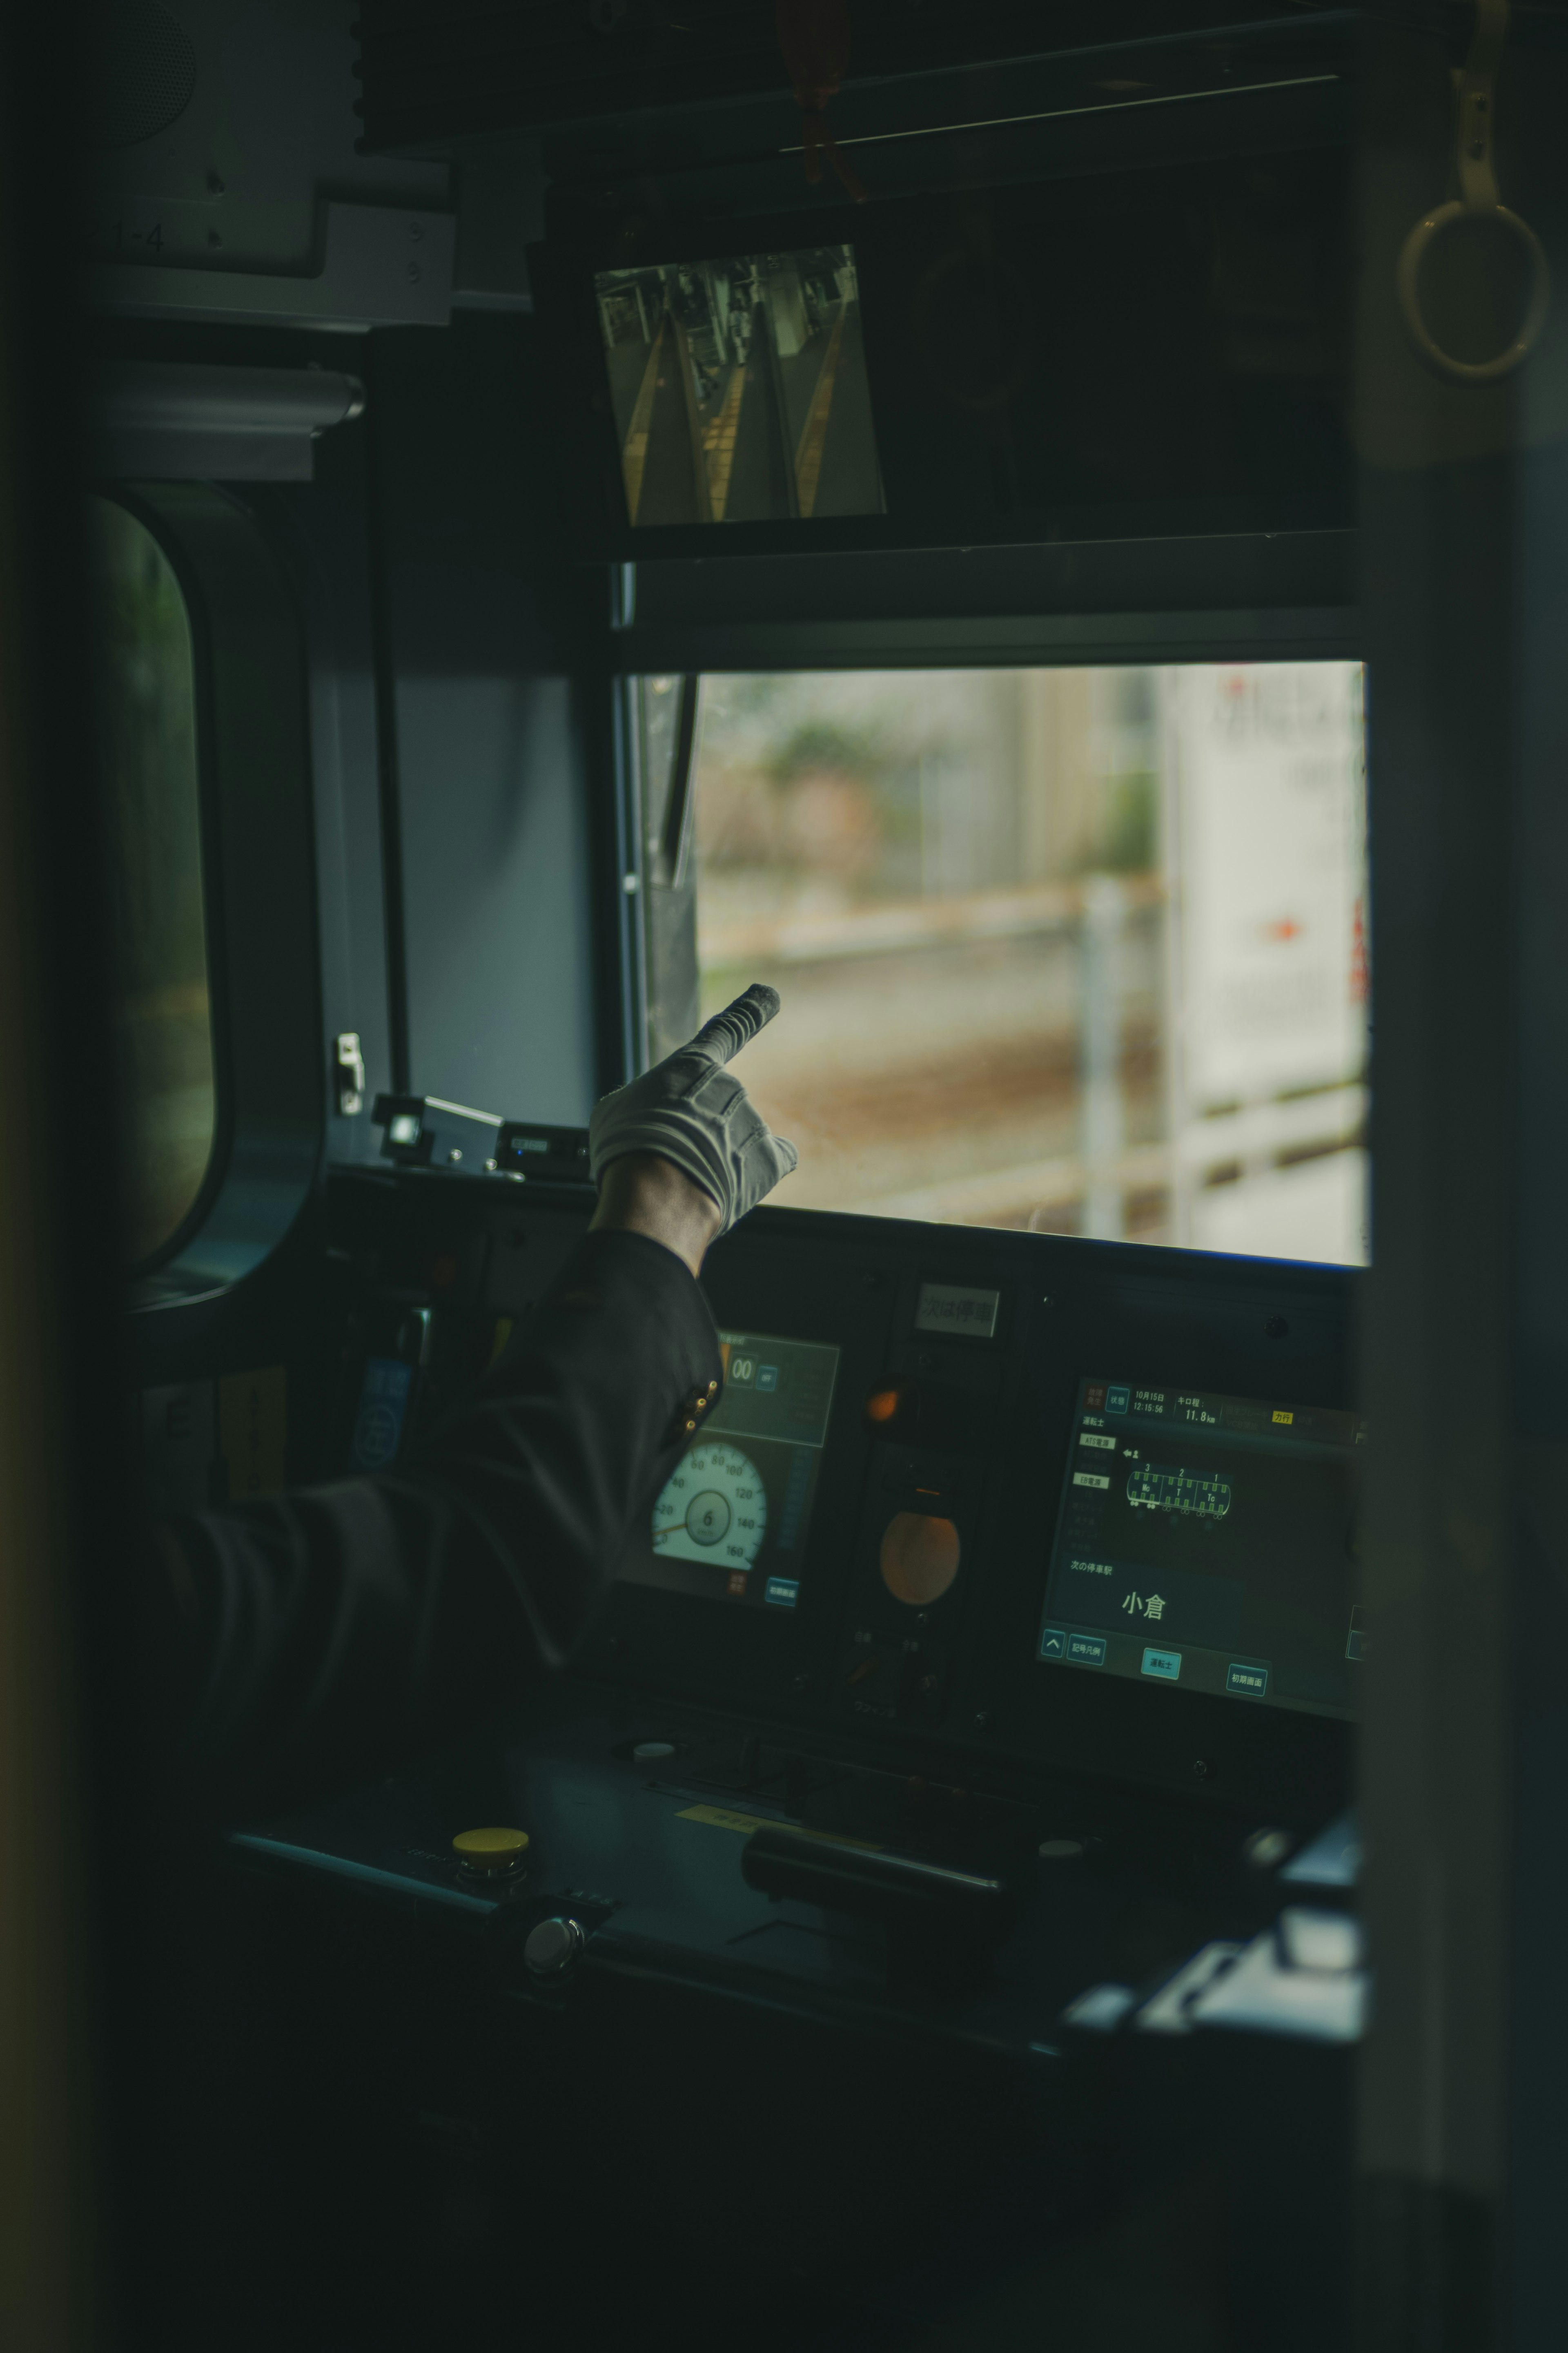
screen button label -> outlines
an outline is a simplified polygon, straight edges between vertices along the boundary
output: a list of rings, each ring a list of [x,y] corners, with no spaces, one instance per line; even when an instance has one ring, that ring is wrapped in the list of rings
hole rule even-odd
[[[1083,1471],[1074,1472],[1073,1482],[1075,1486],[1108,1491],[1110,1483],[1109,1476]]]
[[[1270,1671],[1266,1667],[1233,1662],[1227,1668],[1226,1685],[1226,1693],[1263,1699],[1267,1694]]]
[[[1179,1679],[1183,1654],[1172,1651],[1146,1648],[1143,1652],[1142,1669],[1142,1674],[1173,1681]]]
[[[1130,1402],[1130,1387],[1126,1385],[1111,1385],[1107,1388],[1105,1405],[1106,1412],[1114,1415],[1123,1415],[1128,1412]]]
[[[1104,1636],[1088,1633],[1072,1633],[1068,1635],[1066,1656],[1073,1662],[1100,1666],[1105,1663],[1108,1639]]]
[[[798,1580],[773,1577],[768,1578],[765,1589],[765,1601],[769,1604],[793,1609],[796,1606],[799,1586]]]
[[[1042,1633],[1039,1655],[1043,1658],[1063,1658],[1066,1651],[1067,1636],[1063,1630],[1047,1628]]]

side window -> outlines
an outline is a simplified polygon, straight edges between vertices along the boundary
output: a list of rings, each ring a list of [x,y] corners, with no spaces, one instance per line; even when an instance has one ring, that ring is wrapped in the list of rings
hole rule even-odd
[[[201,1190],[214,1147],[216,1112],[205,907],[192,631],[181,585],[162,546],[140,520],[109,498],[89,501],[100,751],[112,931],[113,1019],[120,1059],[126,1152],[125,1248],[134,1265],[157,1256],[184,1223]]]

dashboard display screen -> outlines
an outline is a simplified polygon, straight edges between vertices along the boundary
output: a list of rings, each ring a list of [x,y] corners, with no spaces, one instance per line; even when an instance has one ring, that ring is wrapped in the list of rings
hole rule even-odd
[[[1269,1704],[1338,1715],[1354,1715],[1366,1637],[1355,1595],[1357,1504],[1367,1427],[1356,1414],[1095,1377],[1080,1379],[1037,1652],[1042,1662],[1221,1694],[1241,1704]]]
[[[793,1611],[798,1602],[805,1555],[838,1361],[838,1349],[829,1345],[730,1330],[721,1334],[725,1384],[717,1408],[667,1482],[654,1505],[649,1534],[651,1557],[626,1571],[632,1580],[742,1606]]]

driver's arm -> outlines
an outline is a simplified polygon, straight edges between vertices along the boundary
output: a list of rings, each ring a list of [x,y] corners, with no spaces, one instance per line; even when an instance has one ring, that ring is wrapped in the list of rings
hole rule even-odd
[[[147,1688],[180,1760],[220,1804],[261,1809],[363,1777],[500,1710],[565,1657],[601,1601],[634,1529],[720,1389],[721,1362],[712,1319],[696,1277],[707,1246],[795,1165],[793,1148],[771,1135],[726,1063],[778,1005],[773,991],[752,990],[670,1060],[598,1106],[590,1134],[600,1198],[592,1225],[558,1282],[515,1336],[506,1359],[391,1472],[332,1482],[173,1523],[159,1531],[153,1564]]]

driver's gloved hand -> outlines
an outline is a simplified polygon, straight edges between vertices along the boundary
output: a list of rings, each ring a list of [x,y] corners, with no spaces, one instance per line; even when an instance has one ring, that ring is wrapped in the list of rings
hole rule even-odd
[[[705,1024],[694,1039],[630,1084],[604,1097],[594,1110],[589,1126],[591,1172],[596,1183],[608,1163],[627,1154],[654,1153],[670,1161],[708,1194],[721,1210],[722,1234],[798,1166],[795,1145],[773,1134],[751,1103],[742,1085],[725,1068],[734,1055],[776,1015],[782,1000],[773,987],[755,983]]]

